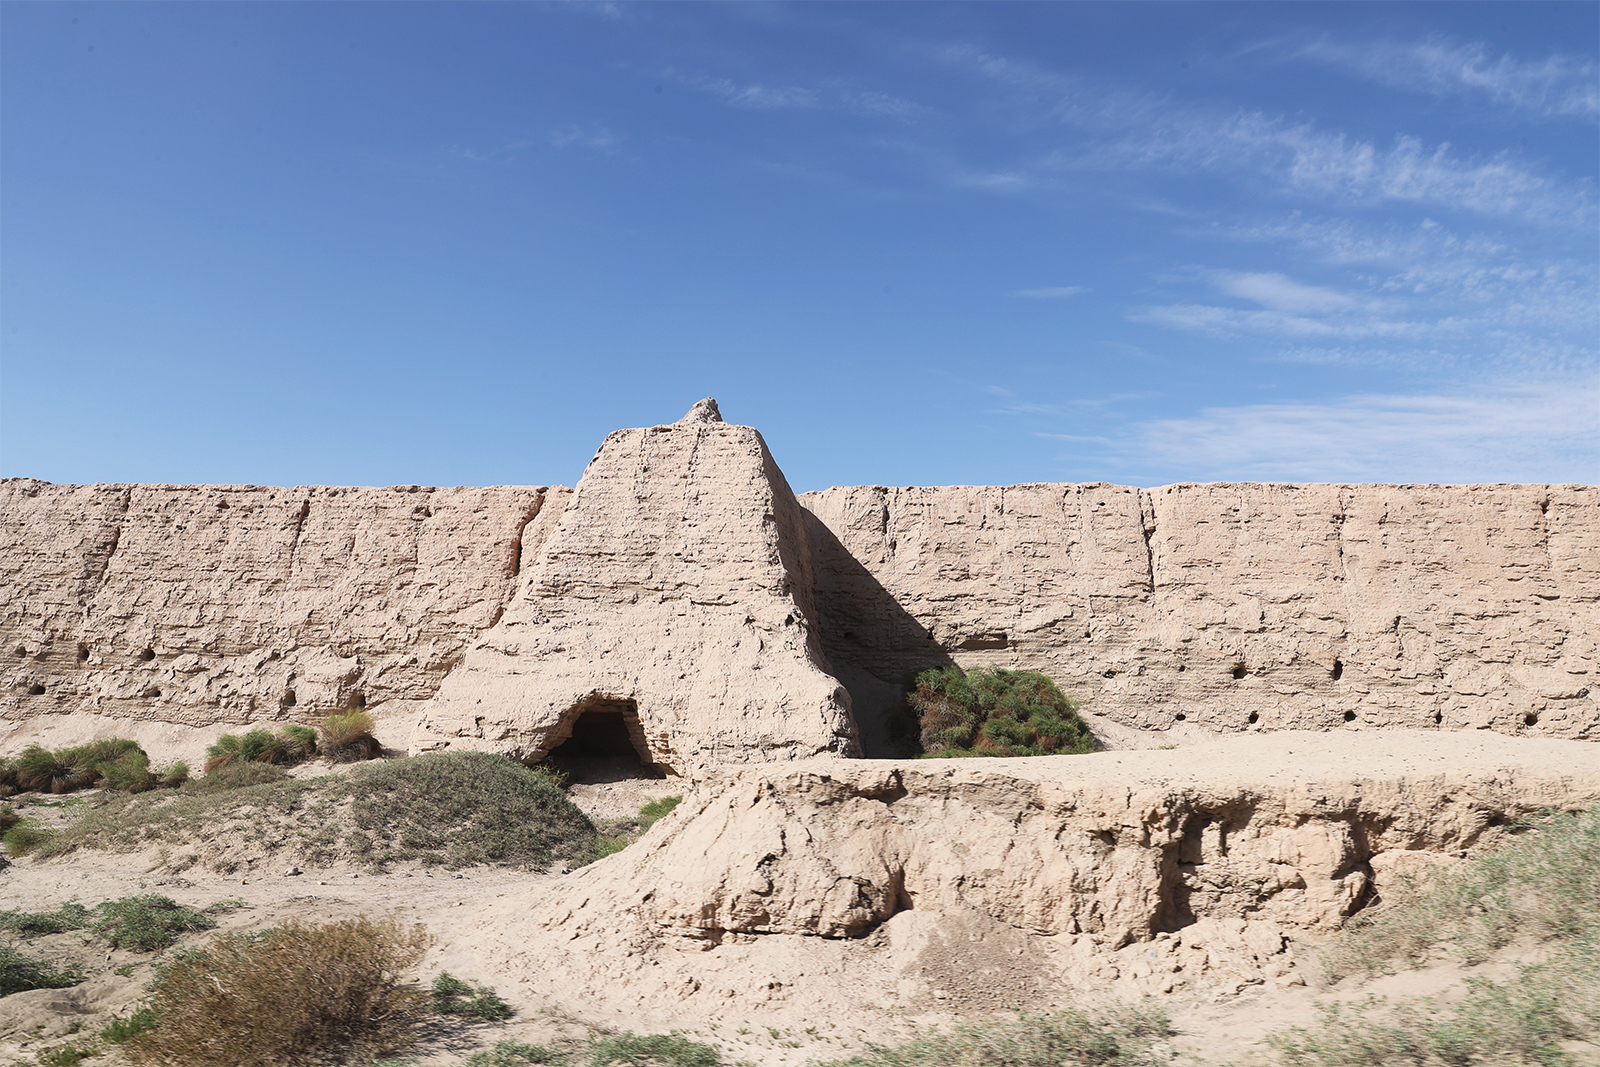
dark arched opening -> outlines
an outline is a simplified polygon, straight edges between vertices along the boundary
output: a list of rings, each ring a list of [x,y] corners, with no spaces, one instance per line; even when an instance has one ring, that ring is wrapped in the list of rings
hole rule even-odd
[[[642,777],[659,778],[666,776],[649,758],[649,751],[635,701],[596,696],[584,701],[568,715],[568,733],[546,754],[545,761],[574,782],[600,782]]]

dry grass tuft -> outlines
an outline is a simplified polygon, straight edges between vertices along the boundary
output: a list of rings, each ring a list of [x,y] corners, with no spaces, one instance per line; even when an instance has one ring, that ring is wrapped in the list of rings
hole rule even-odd
[[[420,926],[405,926],[393,918],[378,922],[363,917],[320,926],[296,921],[258,935],[235,934],[219,937],[204,951],[177,960],[156,979],[150,1004],[156,1023],[130,1038],[123,1046],[132,1062],[190,1067],[263,1067],[324,1062],[333,1054],[349,1050],[370,1056],[408,1043],[413,1024],[427,1012],[429,997],[402,976],[419,962],[432,940]]]
[[[353,709],[342,713],[330,714],[324,718],[319,728],[324,753],[331,759],[348,762],[370,759],[380,754],[381,749],[373,735],[376,725],[373,717],[367,710]]]

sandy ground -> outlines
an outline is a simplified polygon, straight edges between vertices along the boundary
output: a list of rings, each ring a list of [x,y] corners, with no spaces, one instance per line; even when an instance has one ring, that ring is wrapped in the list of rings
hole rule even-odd
[[[457,872],[411,868],[379,874],[339,864],[293,876],[277,866],[239,878],[194,868],[177,875],[165,873],[155,853],[120,855],[81,852],[52,861],[19,860],[0,870],[0,909],[48,910],[69,899],[91,906],[103,900],[151,891],[199,908],[229,899],[243,904],[217,916],[221,931],[262,929],[292,918],[314,921],[390,915],[425,925],[437,941],[418,970],[424,982],[442,971],[495,987],[517,1012],[507,1023],[446,1025],[435,1029],[412,1051],[422,1065],[458,1064],[472,1051],[507,1037],[543,1044],[610,1031],[658,1032],[671,1028],[722,1047],[725,1062],[790,1067],[847,1056],[869,1042],[893,1042],[934,1026],[1013,1007],[1041,1008],[1089,1003],[1105,993],[1041,986],[1050,956],[1073,950],[1060,939],[1026,934],[987,919],[955,924],[917,911],[898,914],[869,938],[851,942],[791,937],[732,947],[728,957],[760,961],[768,980],[752,981],[748,965],[728,969],[739,977],[713,1008],[698,996],[692,1013],[664,1014],[658,1001],[632,1009],[622,989],[600,1003],[550,997],[560,978],[545,973],[526,947],[507,941],[531,903],[572,891],[574,876],[556,868],[544,873],[480,867]],[[1244,1063],[1263,1050],[1266,1033],[1315,1021],[1317,1004],[1375,994],[1400,998],[1459,990],[1463,972],[1447,964],[1358,986],[1318,988],[1315,940],[1294,946],[1297,975],[1283,982],[1216,988],[1162,998],[1177,1027],[1173,1046],[1213,1064]],[[36,940],[25,950],[78,964],[91,978],[73,989],[34,991],[0,999],[0,1063],[27,1056],[78,1029],[89,1034],[136,1006],[156,958],[149,953],[110,952],[92,936],[72,933]],[[599,767],[576,774],[569,795],[597,821],[631,816],[648,800],[683,792],[688,782],[630,776],[629,767]],[[1182,776],[1216,758],[1201,745],[1190,751],[1106,753],[1096,758],[1138,765],[1142,773]],[[1424,758],[1451,765],[1453,745],[1467,764],[1478,735],[1453,741],[1442,735]],[[883,990],[881,1003],[864,1009],[851,986]],[[1509,955],[1474,972],[1499,975],[1510,968]],[[715,982],[712,959],[706,953],[700,972]],[[1568,758],[1564,742],[1548,758]],[[1360,773],[1352,750],[1349,773]]]

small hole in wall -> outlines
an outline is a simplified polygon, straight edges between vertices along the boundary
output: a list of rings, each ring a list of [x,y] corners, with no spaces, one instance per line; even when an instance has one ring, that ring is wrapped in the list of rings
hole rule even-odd
[[[296,692],[291,689],[286,691],[281,702],[282,706],[287,707],[294,707],[297,703]]]
[[[1179,673],[1186,672],[1186,665],[1180,664],[1176,668]]]
[[[45,686],[40,684],[36,684],[28,689],[28,694],[36,696],[45,694],[46,690]]]
[[[1346,722],[1351,722],[1355,720],[1357,714],[1353,711],[1347,711],[1343,713],[1343,720]]]
[[[1251,712],[1246,719],[1249,724],[1256,724],[1260,718],[1257,712]]]
[[[1332,680],[1337,681],[1341,679],[1343,671],[1343,665],[1341,661],[1335,660],[1331,669],[1330,674]]]
[[[16,650],[16,655],[20,657],[27,657],[27,650],[25,646],[21,646],[19,645]]]
[[[139,656],[139,660],[146,662],[152,661],[155,658],[155,654],[151,648],[146,648]]]
[[[1433,716],[1433,720],[1436,726],[1442,724],[1442,712],[1436,711]]]
[[[139,695],[143,698],[158,698],[162,695],[160,689],[156,687],[148,687]]]
[[[1119,672],[1115,669],[1108,669],[1102,672],[1103,677],[1110,679],[1116,677]]]
[[[1186,720],[1186,714],[1181,712],[1174,715],[1175,721],[1181,722]]]
[[[89,657],[90,651],[87,645],[80,643],[77,649],[77,657],[80,662],[86,661]]]
[[[1538,721],[1538,715],[1534,713],[1529,713],[1524,716],[1524,725],[1531,727],[1537,725]]]
[[[346,702],[346,707],[350,709],[364,709],[366,706],[366,699],[362,692],[358,691],[351,694]]]
[[[230,505],[226,499],[223,499],[218,502],[217,506],[218,510],[226,510],[230,508]]]
[[[1241,680],[1245,677],[1247,672],[1245,666],[1241,664],[1235,666],[1231,672],[1231,677],[1236,680]]]

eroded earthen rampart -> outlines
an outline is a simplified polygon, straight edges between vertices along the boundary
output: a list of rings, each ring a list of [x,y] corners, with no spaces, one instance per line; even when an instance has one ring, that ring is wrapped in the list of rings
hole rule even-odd
[[[1462,486],[1190,484],[1144,489],[1104,484],[920,488],[846,487],[794,497],[756,431],[722,423],[713,416],[611,435],[577,488],[382,488],[104,485],[64,487],[21,478],[0,482],[0,718],[14,722],[74,712],[195,726],[312,718],[335,708],[365,704],[383,719],[412,716],[423,738],[535,757],[561,740],[584,701],[629,706],[647,759],[674,770],[685,760],[899,754],[888,723],[910,673],[932,665],[989,663],[1047,671],[1105,722],[1133,729],[1481,728],[1551,737],[1600,739],[1600,487],[1527,485]]]

